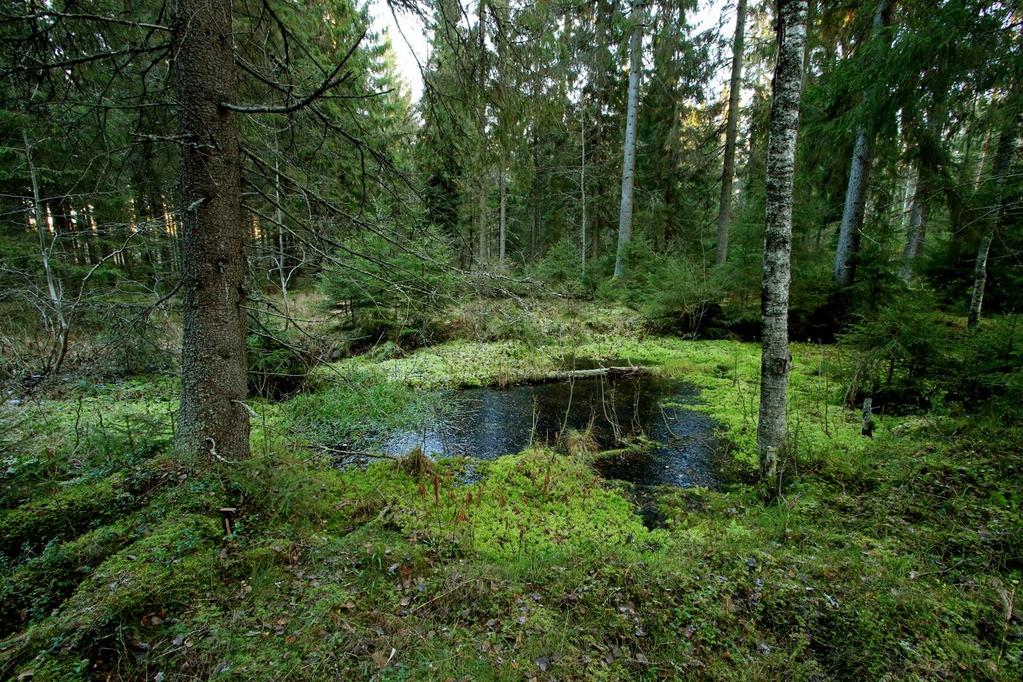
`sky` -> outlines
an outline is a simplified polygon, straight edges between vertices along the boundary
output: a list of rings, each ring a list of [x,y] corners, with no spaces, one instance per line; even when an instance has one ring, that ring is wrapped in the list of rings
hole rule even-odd
[[[423,89],[423,82],[419,64],[425,66],[429,51],[429,37],[425,28],[418,17],[408,14],[396,13],[400,26],[395,21],[395,17],[386,0],[370,0],[369,9],[375,31],[381,35],[388,35],[395,53],[397,67],[400,75],[409,87],[413,101],[418,101]]]
[[[386,0],[370,0],[369,9],[375,31],[381,35],[388,35],[395,53],[398,71],[410,90],[413,101],[418,101],[423,89],[423,82],[419,64],[425,65],[429,52],[429,37],[426,29],[418,17],[409,14],[397,13],[398,24]],[[716,26],[723,12],[727,14],[722,31],[730,40],[734,27],[734,3],[730,0],[701,0],[693,21],[698,32]]]

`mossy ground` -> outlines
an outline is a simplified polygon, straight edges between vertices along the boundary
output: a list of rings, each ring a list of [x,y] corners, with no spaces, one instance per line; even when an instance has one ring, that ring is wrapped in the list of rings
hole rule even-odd
[[[317,370],[321,388],[283,403],[254,404],[253,459],[218,469],[168,458],[174,390],[163,382],[74,389],[64,398],[4,408],[4,482],[0,528],[4,544],[0,676],[42,679],[541,679],[1019,679],[1023,674],[1023,635],[1016,596],[1023,560],[1020,484],[1023,427],[1001,415],[972,423],[950,417],[881,418],[873,441],[859,436],[859,415],[839,406],[842,388],[831,371],[841,360],[835,348],[795,346],[791,421],[796,453],[787,463],[782,501],[766,505],[760,490],[746,483],[753,471],[759,355],[756,345],[627,335],[621,317],[586,311],[558,318],[573,334],[519,340],[455,341],[395,359],[356,358]],[[721,425],[730,483],[717,490],[662,489],[654,496],[664,526],[648,529],[618,485],[600,480],[583,457],[538,448],[487,463],[454,458],[415,468],[384,461],[340,472],[314,447],[417,418],[446,387],[516,381],[547,373],[574,357],[607,358],[647,365],[700,386],[703,408]],[[233,536],[224,538],[218,508],[238,506]]]

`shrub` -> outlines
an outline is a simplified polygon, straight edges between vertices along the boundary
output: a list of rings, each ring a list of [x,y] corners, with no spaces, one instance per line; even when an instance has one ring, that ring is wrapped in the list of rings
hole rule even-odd
[[[853,361],[848,371],[847,402],[858,403],[866,396],[873,396],[876,408],[928,407],[938,388],[932,378],[947,370],[951,359],[948,354],[952,335],[944,324],[931,296],[921,290],[895,298],[893,302],[879,309],[875,316],[861,321],[840,337],[841,342],[853,350]]]
[[[694,335],[703,329],[709,321],[720,313],[722,292],[715,280],[698,264],[682,256],[659,253],[647,239],[639,238],[630,243],[626,250],[623,277],[606,281],[598,290],[599,297],[624,303],[638,309],[646,319],[662,330]]]
[[[249,391],[261,397],[274,399],[283,398],[293,394],[301,387],[311,362],[310,354],[301,348],[288,344],[276,335],[264,334],[250,334],[247,339],[248,355],[248,381]]]
[[[573,295],[583,295],[588,289],[584,280],[579,246],[573,239],[565,238],[558,242],[538,261],[529,267],[527,273],[531,277],[542,281],[548,289],[564,294]]]
[[[431,321],[438,308],[457,295],[459,280],[452,266],[454,261],[451,247],[445,238],[434,231],[428,230],[399,246],[374,234],[364,238],[351,249],[360,253],[380,255],[358,257],[346,252],[337,254],[333,264],[323,271],[318,287],[341,318],[341,325],[371,343],[387,338],[397,344],[408,343],[419,345],[429,340]]]

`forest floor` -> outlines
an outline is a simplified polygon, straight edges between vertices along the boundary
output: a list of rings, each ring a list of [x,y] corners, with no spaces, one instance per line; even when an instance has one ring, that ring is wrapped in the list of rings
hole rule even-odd
[[[455,340],[401,357],[379,352],[319,367],[305,392],[284,402],[253,402],[253,458],[212,468],[170,456],[176,385],[164,377],[104,385],[76,384],[46,398],[8,400],[0,409],[3,486],[0,490],[0,677],[18,679],[510,679],[1020,679],[1023,675],[1023,627],[1014,602],[1023,565],[1023,429],[1017,419],[945,416],[879,417],[874,439],[859,436],[859,414],[842,407],[837,348],[795,345],[791,403],[794,450],[781,500],[768,505],[753,480],[759,346],[731,341],[691,341],[640,334],[629,311],[587,310],[546,315],[525,340]],[[648,528],[630,500],[629,484],[603,480],[571,443],[536,447],[488,462],[454,457],[431,462],[415,457],[338,469],[323,450],[377,429],[401,425],[445,396],[444,388],[512,383],[541,377],[563,366],[567,357],[625,360],[700,387],[700,405],[719,425],[721,484],[715,490],[662,487],[654,496],[661,522]],[[237,506],[226,538],[220,508]]]

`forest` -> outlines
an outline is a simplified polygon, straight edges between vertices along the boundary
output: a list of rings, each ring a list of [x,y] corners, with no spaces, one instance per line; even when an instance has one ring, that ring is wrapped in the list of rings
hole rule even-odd
[[[1023,680],[1023,410],[1023,153],[1023,3],[1013,0],[1,0],[0,5],[0,680]]]

